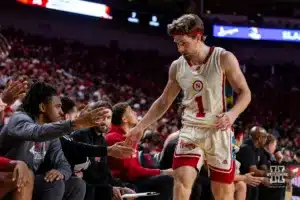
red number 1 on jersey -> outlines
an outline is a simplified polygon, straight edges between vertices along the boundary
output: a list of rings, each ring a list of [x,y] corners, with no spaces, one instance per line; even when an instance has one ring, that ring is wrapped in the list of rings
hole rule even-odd
[[[198,112],[196,116],[199,117],[205,117],[205,114],[203,105],[202,96],[199,96],[195,98],[195,100],[197,103],[198,108]]]

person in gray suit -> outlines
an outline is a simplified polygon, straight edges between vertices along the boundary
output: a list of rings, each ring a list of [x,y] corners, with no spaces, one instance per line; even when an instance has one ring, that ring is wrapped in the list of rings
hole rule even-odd
[[[61,108],[61,100],[55,88],[43,82],[37,82],[30,88],[23,101],[20,112],[16,112],[10,119],[7,125],[5,125],[1,131],[0,140],[1,154],[11,159],[24,161],[33,172],[35,176],[35,181],[33,193],[33,199],[40,200],[83,200],[85,193],[85,183],[81,178],[71,177],[72,172],[70,166],[63,153],[59,137],[69,134],[75,130],[83,128],[87,128],[95,126],[100,119],[105,116],[106,111],[101,108],[88,112],[74,120],[67,120],[63,121],[63,112]]]

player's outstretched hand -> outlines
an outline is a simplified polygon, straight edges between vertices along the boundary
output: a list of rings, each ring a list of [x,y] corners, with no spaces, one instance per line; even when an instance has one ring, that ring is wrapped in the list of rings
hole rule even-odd
[[[87,112],[83,114],[76,119],[72,121],[72,125],[74,130],[93,127],[97,126],[102,123],[102,120],[104,120],[106,116],[109,112],[106,108],[102,107],[101,107],[88,112]]]
[[[9,52],[11,48],[7,39],[1,34],[0,35],[0,61],[5,59],[9,54]]]
[[[229,111],[229,112],[224,113],[217,115],[217,119],[215,125],[217,129],[222,130],[226,130],[230,128],[233,124],[237,117],[237,116],[234,115],[234,113]]]
[[[140,139],[141,139],[143,135],[143,131],[145,131],[140,128],[140,127],[137,126],[130,130],[130,132],[126,135],[126,139],[124,145],[132,147],[133,146],[137,144]]]

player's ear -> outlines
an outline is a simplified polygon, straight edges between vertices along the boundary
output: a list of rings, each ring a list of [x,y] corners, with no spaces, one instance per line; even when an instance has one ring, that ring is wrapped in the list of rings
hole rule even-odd
[[[200,34],[197,34],[196,37],[197,41],[202,41],[202,37],[204,37]]]

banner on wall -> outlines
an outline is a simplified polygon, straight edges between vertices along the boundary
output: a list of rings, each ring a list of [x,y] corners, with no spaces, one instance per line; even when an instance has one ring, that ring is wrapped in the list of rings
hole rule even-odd
[[[213,25],[213,36],[217,38],[241,39],[248,40],[252,40],[273,41],[296,42],[300,42],[300,30],[288,29],[263,28],[255,27],[235,26],[217,25]]]
[[[107,19],[112,19],[112,17],[110,13],[110,7],[104,4],[97,3],[81,0],[17,0],[17,2],[19,2],[23,4],[35,6],[42,7],[49,9],[79,14]]]

